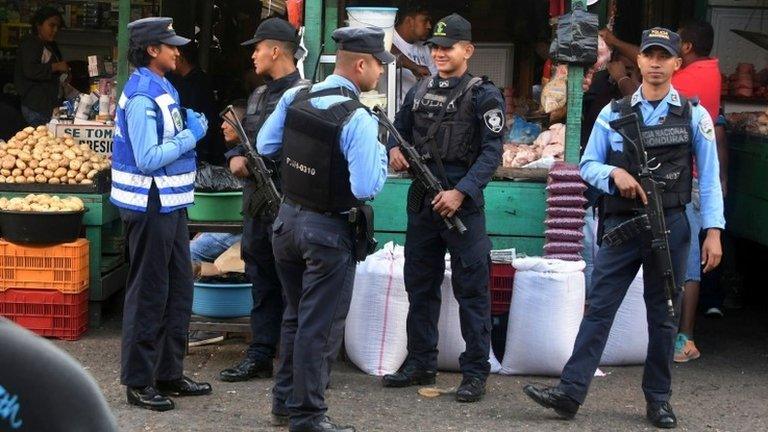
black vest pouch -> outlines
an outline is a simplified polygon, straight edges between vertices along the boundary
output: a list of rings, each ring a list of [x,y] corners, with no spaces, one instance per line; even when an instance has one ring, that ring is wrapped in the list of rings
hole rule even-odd
[[[376,250],[378,243],[374,236],[374,213],[373,209],[370,205],[364,204],[351,209],[349,213],[349,221],[353,228],[354,236],[354,255],[357,262],[364,261],[368,255],[372,254]]]

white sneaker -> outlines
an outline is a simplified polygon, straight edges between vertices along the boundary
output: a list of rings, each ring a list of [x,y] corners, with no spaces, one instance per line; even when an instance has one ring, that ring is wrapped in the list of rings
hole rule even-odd
[[[712,318],[721,318],[725,315],[724,314],[721,309],[720,309],[716,307],[711,307],[705,312],[705,316]]]

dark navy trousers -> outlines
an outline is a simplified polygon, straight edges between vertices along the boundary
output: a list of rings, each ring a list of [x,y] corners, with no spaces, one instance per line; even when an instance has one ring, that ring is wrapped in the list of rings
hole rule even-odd
[[[147,211],[143,212],[120,209],[121,217],[125,225],[130,264],[123,311],[121,366],[121,383],[130,387],[154,386],[155,380],[174,380],[182,377],[193,296],[193,282],[186,208],[165,214],[159,213],[160,205],[156,187],[152,184]]]
[[[283,302],[280,281],[277,274],[272,246],[272,221],[265,218],[253,218],[246,215],[244,219],[241,253],[245,264],[245,271],[252,285],[253,306],[251,311],[250,322],[252,333],[252,340],[246,355],[251,359],[257,361],[274,359],[280,334],[280,325],[283,313]]]
[[[453,293],[458,302],[462,335],[466,343],[466,350],[459,358],[461,371],[466,376],[487,377],[490,371],[489,356],[491,328],[489,281],[489,257],[491,243],[486,231],[484,210],[476,207],[468,212],[462,208],[457,214],[468,229],[463,236],[454,231],[449,231],[441,217],[433,211],[430,202],[426,201],[418,213],[409,212],[405,246],[404,281],[410,304],[407,320],[408,352],[407,362],[413,362],[423,368],[434,370],[437,366],[438,322],[441,305],[441,285],[444,279],[446,250],[450,252]]]
[[[273,242],[278,274],[282,283],[285,303],[281,332],[279,363],[273,390],[273,412],[277,414],[290,414],[290,428],[307,428],[322,420],[327,410],[324,395],[329,379],[332,362],[340,349],[345,321],[350,305],[356,266],[353,254],[353,231],[345,215],[327,216],[296,206],[283,203],[273,226]]]
[[[583,403],[605,347],[615,315],[641,265],[644,271],[644,296],[647,312],[649,342],[642,383],[642,388],[647,402],[667,402],[671,395],[671,368],[674,351],[674,342],[677,332],[677,322],[668,315],[662,279],[658,269],[650,257],[648,236],[642,236],[616,247],[602,246],[596,256],[592,278],[592,288],[588,296],[589,307],[582,321],[575,343],[573,352],[562,373],[559,388],[578,403]],[[686,273],[686,264],[690,243],[690,231],[688,221],[684,212],[678,211],[666,217],[676,290],[674,297],[676,315],[679,319],[679,300]],[[605,220],[605,231],[609,230],[629,218],[608,216]]]

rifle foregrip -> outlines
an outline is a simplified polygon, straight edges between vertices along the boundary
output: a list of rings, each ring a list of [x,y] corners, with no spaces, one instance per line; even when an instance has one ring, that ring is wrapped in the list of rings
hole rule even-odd
[[[466,226],[463,223],[458,217],[454,215],[448,219],[453,228],[455,228],[457,232],[461,235],[463,235],[467,230]]]

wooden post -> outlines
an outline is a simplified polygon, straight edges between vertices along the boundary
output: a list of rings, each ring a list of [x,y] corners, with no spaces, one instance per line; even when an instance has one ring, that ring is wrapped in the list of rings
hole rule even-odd
[[[567,121],[565,155],[565,161],[571,163],[578,163],[580,158],[581,126],[583,95],[582,85],[584,76],[584,68],[578,65],[569,65],[568,74],[567,111]],[[584,0],[572,0],[571,5],[571,10],[581,9],[585,9],[586,5]]]
[[[129,68],[127,58],[129,43],[129,35],[127,27],[130,19],[130,4],[131,0],[119,0],[118,19],[118,38],[117,61],[118,68],[117,83],[118,81],[117,95],[120,95],[123,87],[128,77],[128,70]]]

